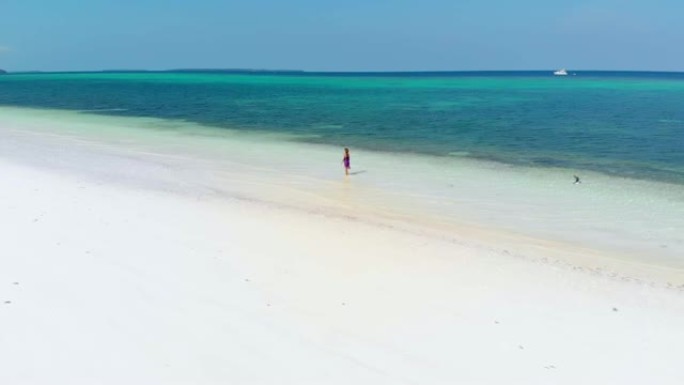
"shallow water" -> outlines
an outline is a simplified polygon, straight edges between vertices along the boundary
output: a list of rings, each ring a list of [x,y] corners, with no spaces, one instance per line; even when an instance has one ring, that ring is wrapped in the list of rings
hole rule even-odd
[[[573,169],[510,165],[458,156],[445,157],[416,154],[401,154],[352,149],[352,177],[343,177],[341,148],[302,142],[294,135],[221,129],[180,121],[102,116],[65,111],[0,108],[0,155],[40,166],[81,173],[182,193],[254,200],[323,214],[361,215],[368,213],[404,222],[456,225],[452,229],[477,228],[496,229],[534,240],[547,240],[606,253],[639,263],[684,269],[684,185],[620,177],[587,171],[581,172],[582,184],[573,184]]]
[[[556,167],[598,171],[613,175],[684,184],[684,75],[676,73],[640,73],[578,72],[576,76],[554,77],[548,72],[476,72],[468,73],[377,74],[264,74],[186,73],[101,73],[12,75],[0,77],[0,105],[87,111],[94,114],[171,119],[234,130],[280,133],[294,136],[300,141],[395,153],[413,153],[444,157],[457,156],[535,167]]]

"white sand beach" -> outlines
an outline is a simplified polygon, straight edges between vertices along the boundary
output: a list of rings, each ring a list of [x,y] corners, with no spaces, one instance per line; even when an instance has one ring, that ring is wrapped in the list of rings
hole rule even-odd
[[[116,128],[111,118],[71,113],[1,109],[0,122],[0,384],[668,384],[684,384],[684,250],[680,189],[631,180],[615,187],[590,173],[581,190],[562,189],[556,175],[492,165],[473,170],[464,158],[440,187],[428,170],[444,166],[435,159],[404,163],[403,176],[386,177],[395,167],[391,156],[352,150],[353,168],[364,173],[345,178],[339,165],[341,149],[279,141],[197,129],[194,136],[170,123],[121,117]],[[649,202],[634,199],[648,190]]]

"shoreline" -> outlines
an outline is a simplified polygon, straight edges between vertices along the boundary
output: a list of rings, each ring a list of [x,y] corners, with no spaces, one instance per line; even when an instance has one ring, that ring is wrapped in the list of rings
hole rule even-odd
[[[141,139],[99,132],[100,143],[72,132],[49,137],[50,131],[12,131],[0,122],[0,172],[9,188],[0,189],[0,233],[6,234],[0,265],[0,360],[7,366],[0,374],[0,381],[14,384],[227,383],[322,383],[341,384],[474,383],[576,384],[581,383],[640,383],[679,384],[684,377],[679,358],[684,352],[684,288],[667,288],[664,276],[658,285],[630,278],[628,263],[618,261],[625,275],[591,269],[594,256],[553,241],[463,223],[437,222],[432,217],[388,212],[384,206],[371,210],[367,203],[405,204],[401,194],[419,195],[420,191],[397,191],[396,195],[376,194],[397,178],[374,185],[372,178],[343,178],[341,169],[308,168],[295,157],[286,158],[273,171],[271,159],[248,154],[275,151],[280,147],[255,140],[255,148],[230,146],[231,156],[244,156],[242,162],[211,161],[224,147],[199,146],[195,157],[161,132]],[[385,159],[362,153],[365,162],[383,171]],[[632,265],[635,271],[648,272],[648,267]],[[308,160],[328,155],[313,152]]]
[[[684,227],[684,220],[675,214],[684,208],[681,186],[624,179],[588,172],[583,174],[583,185],[571,185],[569,170],[518,167],[496,163],[369,152],[352,150],[352,171],[360,174],[344,178],[336,167],[339,162],[335,147],[291,142],[279,134],[252,134],[219,130],[182,122],[145,118],[113,118],[72,112],[41,110],[14,110],[16,114],[4,117],[4,149],[5,153],[41,167],[56,167],[66,172],[86,173],[102,179],[104,168],[124,184],[133,182],[144,188],[154,181],[163,190],[258,201],[308,212],[351,218],[422,231],[432,231],[437,237],[475,239],[485,246],[495,239],[513,249],[500,248],[501,252],[525,254],[514,249],[557,249],[576,258],[563,257],[561,262],[592,269],[620,270],[620,261],[632,274],[640,269],[628,266],[643,266],[655,272],[672,269],[671,280],[684,282],[684,236],[675,230]],[[121,172],[122,168],[140,169],[134,172]],[[598,257],[593,261],[582,253]]]

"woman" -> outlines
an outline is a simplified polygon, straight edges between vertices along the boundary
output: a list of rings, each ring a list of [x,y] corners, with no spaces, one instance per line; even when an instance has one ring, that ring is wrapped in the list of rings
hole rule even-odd
[[[350,165],[350,158],[349,149],[345,147],[344,152],[343,162],[345,169],[345,175],[349,175]]]

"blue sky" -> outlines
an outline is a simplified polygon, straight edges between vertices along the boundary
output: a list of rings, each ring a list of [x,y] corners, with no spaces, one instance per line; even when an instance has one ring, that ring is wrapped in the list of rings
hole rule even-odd
[[[249,1],[203,0],[0,0],[0,68],[17,71],[28,70],[168,69],[177,68],[233,68],[294,69],[332,71],[550,69],[564,67],[571,69],[684,70],[684,1],[680,0],[563,0],[344,0],[253,0]]]

